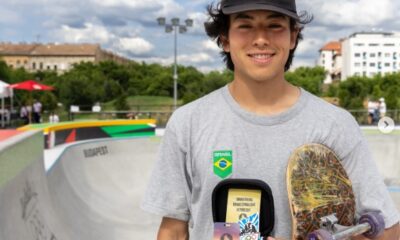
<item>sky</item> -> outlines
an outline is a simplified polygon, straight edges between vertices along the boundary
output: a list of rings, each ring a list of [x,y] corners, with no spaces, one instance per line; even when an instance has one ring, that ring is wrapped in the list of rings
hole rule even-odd
[[[206,36],[203,25],[207,19],[206,6],[213,1],[206,0],[35,0],[0,0],[0,41],[17,43],[21,42],[62,43],[99,43],[104,49],[109,50],[136,61],[169,65],[173,63],[174,57],[174,37],[172,33],[166,33],[164,28],[158,25],[156,19],[160,17],[166,17],[168,23],[172,17],[180,17],[182,24],[185,19],[190,18],[194,20],[194,24],[186,33],[178,35],[178,63],[187,66],[191,65],[203,72],[224,69],[217,45]],[[319,0],[297,0],[297,6],[298,12],[306,11],[314,17],[313,21],[304,27],[303,31],[304,39],[299,45],[295,55],[294,68],[301,66],[314,66],[319,55],[318,50],[327,42],[347,37],[355,32],[364,31],[377,31],[400,32],[400,0],[337,0],[333,1]]]

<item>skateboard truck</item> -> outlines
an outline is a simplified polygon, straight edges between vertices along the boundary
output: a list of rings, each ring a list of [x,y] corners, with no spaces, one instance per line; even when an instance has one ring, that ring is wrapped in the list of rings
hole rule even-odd
[[[347,239],[352,236],[355,236],[363,234],[367,238],[371,239],[375,238],[379,236],[383,233],[385,227],[384,220],[382,216],[379,212],[367,212],[361,216],[359,220],[357,225],[348,227],[338,224],[338,220],[335,214],[329,215],[321,218],[321,228],[309,234],[307,238],[310,240],[334,240]]]

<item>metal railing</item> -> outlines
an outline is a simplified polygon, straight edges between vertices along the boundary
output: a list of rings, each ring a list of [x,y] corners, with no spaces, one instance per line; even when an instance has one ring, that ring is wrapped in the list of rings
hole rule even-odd
[[[364,109],[360,109],[362,110],[348,110],[355,118],[359,125],[370,125],[368,122],[368,114],[369,116],[368,110]],[[386,116],[392,118],[396,124],[400,124],[400,109],[392,109],[387,111],[385,115]],[[371,124],[374,125],[378,124],[375,122]]]

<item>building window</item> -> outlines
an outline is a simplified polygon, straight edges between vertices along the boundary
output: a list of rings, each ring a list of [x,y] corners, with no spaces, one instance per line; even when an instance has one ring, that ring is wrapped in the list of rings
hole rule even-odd
[[[39,69],[42,70],[43,68],[43,63],[41,61],[39,64]]]
[[[366,44],[362,43],[355,43],[354,46],[364,46]]]
[[[380,45],[377,43],[370,43],[369,46],[373,47],[378,46]]]
[[[57,71],[57,65],[54,65],[54,70]]]
[[[36,67],[36,63],[34,61],[32,64],[32,69],[34,69],[35,71]]]
[[[20,60],[17,60],[16,63],[16,65],[20,65]]]
[[[365,66],[366,68],[367,64],[364,60],[363,65],[364,68]]]
[[[385,53],[385,57],[388,58],[392,55],[389,53]]]
[[[360,57],[362,55],[359,53],[355,53],[354,56],[356,57]]]
[[[360,67],[362,65],[358,62],[357,62],[353,65],[356,67]]]
[[[390,63],[385,63],[384,66],[386,67],[390,67]]]
[[[325,60],[322,60],[322,65],[325,65]]]
[[[377,65],[374,63],[370,63],[369,66],[371,67],[375,67]]]
[[[365,52],[363,52],[363,59],[366,59],[367,53]]]
[[[325,54],[323,52],[322,57],[323,58],[325,58]]]
[[[383,67],[382,66],[381,62],[378,62],[378,68],[379,70]]]
[[[370,55],[368,56],[372,57],[376,57],[376,54],[374,53],[370,53]]]
[[[395,51],[393,54],[393,59],[396,60],[397,58],[397,53]]]
[[[48,64],[47,69],[48,70],[52,69],[51,68]]]
[[[10,68],[14,68],[14,65],[12,64],[10,64]]]
[[[365,76],[363,77],[367,76],[367,75],[366,71],[363,71],[362,76]]]
[[[28,63],[28,61],[26,59],[24,62],[24,65],[27,65]]]
[[[393,68],[396,69],[397,69],[397,67],[396,62],[393,62]]]
[[[378,52],[378,57],[381,57],[382,56],[382,52]]]

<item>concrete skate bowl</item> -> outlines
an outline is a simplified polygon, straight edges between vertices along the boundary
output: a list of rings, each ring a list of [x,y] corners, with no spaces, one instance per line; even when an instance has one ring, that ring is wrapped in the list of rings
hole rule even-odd
[[[43,156],[44,143],[42,131],[29,131],[17,134],[12,133],[10,138],[0,144],[0,240],[63,240],[80,239],[84,240],[135,239],[155,239],[160,218],[146,213],[140,210],[139,206],[157,151],[160,139],[156,137],[131,137],[77,141],[46,150]],[[398,159],[400,147],[400,136],[374,134],[366,136],[378,166],[384,177],[393,198],[400,210],[400,201],[398,187],[398,181],[400,174]],[[45,167],[45,158],[51,160]],[[10,170],[5,173],[4,169]]]
[[[51,157],[55,151],[58,156],[45,171],[43,151],[44,145],[42,132],[36,132],[28,131],[22,138],[3,149],[2,153],[12,152],[14,159],[29,159],[26,167],[16,176],[0,185],[0,240],[36,240],[105,239],[155,239],[160,219],[141,211],[139,206],[159,144],[159,137],[136,137],[89,140],[56,147],[45,151],[46,157]]]
[[[400,131],[398,130],[390,134],[382,134],[377,131],[365,132],[368,143],[379,170],[384,179],[386,185],[396,205],[398,210],[400,211]]]

